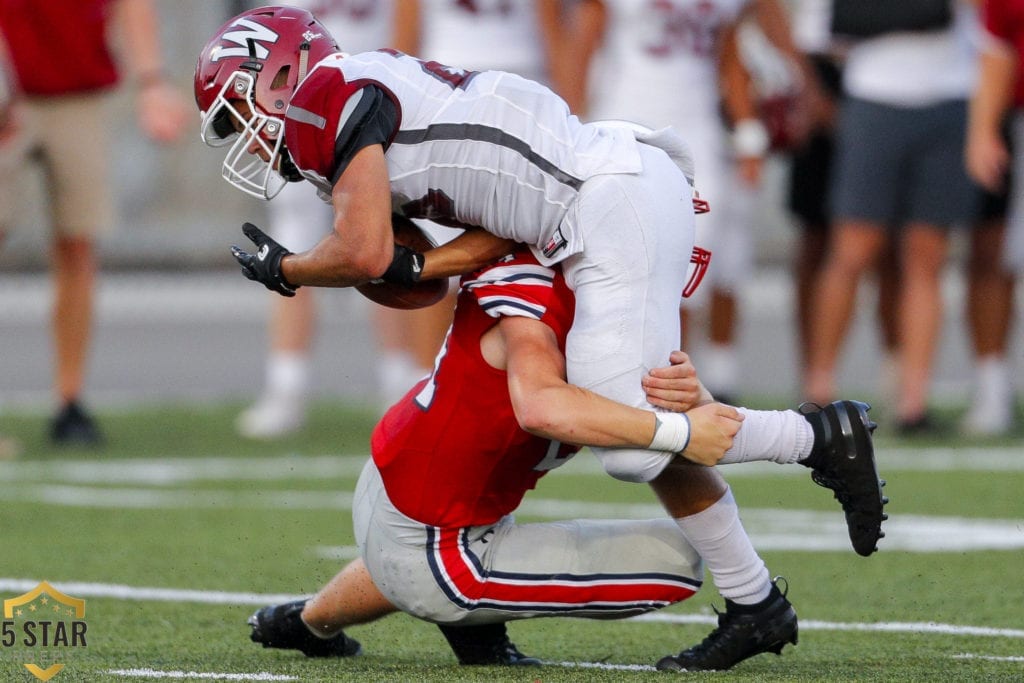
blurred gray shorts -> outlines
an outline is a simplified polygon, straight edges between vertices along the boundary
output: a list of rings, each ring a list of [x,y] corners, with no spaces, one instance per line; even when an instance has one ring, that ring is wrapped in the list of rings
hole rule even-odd
[[[966,174],[964,155],[967,104],[965,100],[953,100],[927,106],[897,107],[848,97],[842,105],[836,143],[835,169],[831,191],[832,218],[876,222],[893,228],[912,222],[922,222],[939,227],[970,226],[974,221],[980,206],[981,191]]]

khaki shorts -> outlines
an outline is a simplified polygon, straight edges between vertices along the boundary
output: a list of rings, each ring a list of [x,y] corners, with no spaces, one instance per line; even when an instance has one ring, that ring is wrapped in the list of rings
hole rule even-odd
[[[31,190],[29,170],[38,163],[44,174],[44,195],[54,231],[60,235],[94,237],[110,229],[113,223],[113,195],[110,180],[110,139],[108,106],[111,94],[95,94],[25,99],[20,131],[16,137],[0,147],[0,232],[15,226],[27,207],[24,202],[35,195]]]

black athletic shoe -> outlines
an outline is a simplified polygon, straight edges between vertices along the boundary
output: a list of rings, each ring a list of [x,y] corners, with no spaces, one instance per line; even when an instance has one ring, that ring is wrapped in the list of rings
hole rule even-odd
[[[812,469],[812,480],[819,485],[832,490],[844,511],[851,543],[858,554],[868,556],[877,550],[877,541],[884,537],[881,523],[889,517],[882,510],[889,500],[881,493],[885,482],[880,479],[874,457],[871,435],[877,426],[867,415],[870,406],[864,402],[844,400],[834,402],[824,407],[811,403],[803,403],[798,409],[813,427],[815,439],[811,455],[800,463]]]
[[[59,445],[96,446],[102,444],[102,437],[94,420],[81,406],[77,401],[68,401],[61,409],[53,419],[50,426],[50,437],[52,442]]]
[[[301,613],[307,601],[302,600],[262,608],[253,614],[246,622],[253,628],[250,637],[253,642],[260,643],[266,648],[294,649],[302,652],[308,657],[347,657],[362,654],[360,643],[341,632],[330,638],[321,638],[313,634],[301,619]]]
[[[741,661],[762,653],[771,652],[780,655],[786,643],[798,644],[798,622],[796,613],[783,592],[778,589],[776,578],[768,598],[756,605],[746,606],[736,604],[726,599],[726,612],[718,612],[718,627],[698,645],[682,651],[677,655],[664,657],[656,663],[656,669],[663,671],[690,672],[729,669]]]
[[[467,626],[438,625],[461,665],[540,666],[541,660],[524,655],[509,639],[505,623]]]

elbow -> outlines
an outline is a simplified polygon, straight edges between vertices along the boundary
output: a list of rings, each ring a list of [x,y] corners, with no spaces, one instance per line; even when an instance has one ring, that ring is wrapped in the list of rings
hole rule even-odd
[[[364,283],[381,277],[389,266],[393,257],[393,250],[388,250],[385,254],[384,250],[348,249],[343,248],[338,250],[332,260],[330,277],[333,282],[340,283]]]
[[[564,436],[564,430],[556,418],[558,412],[538,395],[513,401],[513,407],[516,418],[521,429],[535,436],[559,440]]]
[[[385,251],[381,250],[368,251],[352,254],[349,261],[349,271],[353,276],[365,281],[381,278],[391,264],[394,254],[392,248]]]

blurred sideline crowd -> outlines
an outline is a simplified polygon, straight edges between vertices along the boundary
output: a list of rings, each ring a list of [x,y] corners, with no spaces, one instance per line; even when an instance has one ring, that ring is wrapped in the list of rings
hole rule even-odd
[[[546,83],[584,120],[628,120],[654,129],[672,125],[689,141],[696,163],[696,189],[712,210],[698,218],[697,245],[713,252],[709,274],[697,295],[681,304],[682,350],[690,349],[703,382],[723,403],[737,400],[745,391],[738,355],[742,291],[759,265],[766,201],[777,200],[794,227],[791,269],[802,397],[824,405],[841,392],[836,375],[858,299],[874,291],[893,432],[905,436],[937,434],[930,393],[943,316],[942,278],[954,244],[966,284],[963,318],[970,346],[971,394],[958,431],[978,438],[1007,435],[1015,430],[1014,294],[1024,263],[1024,183],[1024,82],[1020,67],[1024,38],[1024,0],[939,0],[908,4],[867,0],[291,0],[316,14],[348,53],[387,47],[464,69],[503,69]],[[264,207],[220,186],[215,164],[199,163],[198,120],[191,94],[191,69],[204,39],[228,17],[261,3],[152,0],[0,0],[0,269],[44,265],[52,272],[53,412],[48,435],[55,444],[102,445],[104,432],[88,408],[88,369],[97,280],[106,261],[149,267],[225,265],[209,256],[174,252],[169,243],[222,256],[228,236],[210,234],[209,224],[235,225],[255,211],[265,211],[267,230],[292,251],[308,249],[331,229],[331,213],[306,182],[292,186]],[[263,390],[235,423],[241,436],[274,439],[304,428],[311,395],[312,346],[317,326],[316,292],[304,287],[293,300],[271,294]],[[454,282],[448,298],[427,310],[405,311],[373,307],[380,403],[387,406],[430,370],[452,315]],[[145,220],[176,225],[146,241],[129,237]],[[772,191],[769,162],[786,169],[783,192]],[[425,224],[437,243],[451,238],[455,231]],[[0,427],[0,452],[15,449]]]

